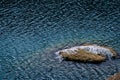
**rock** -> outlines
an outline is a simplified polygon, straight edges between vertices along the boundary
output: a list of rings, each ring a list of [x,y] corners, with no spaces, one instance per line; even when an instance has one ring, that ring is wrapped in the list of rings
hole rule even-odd
[[[75,61],[88,62],[100,62],[105,61],[105,57],[95,54],[93,54],[84,50],[80,49],[75,53],[73,54],[68,54],[65,52],[60,52],[60,56],[61,54],[63,59],[64,58],[66,60]]]
[[[108,59],[111,60],[112,57],[116,57],[117,55],[117,54],[114,50],[114,49],[108,47],[100,46],[93,44],[84,44],[86,45],[77,46],[70,48],[58,51],[59,52],[56,52],[57,57],[61,62],[64,58],[64,60],[76,61],[89,62],[101,62],[106,60],[104,59]]]
[[[117,53],[116,52],[113,48],[105,46],[99,46],[95,44],[83,44],[83,46],[94,46],[95,48],[95,46],[99,48],[99,49],[103,49],[100,51],[104,50],[103,51],[106,51],[104,52],[103,53],[104,56],[105,52],[109,51],[107,52],[109,52],[108,55],[112,54],[111,55],[112,58],[116,58],[117,57]],[[105,50],[105,49],[106,49],[107,50]]]
[[[107,80],[120,80],[120,73],[117,73],[109,77],[108,78]]]

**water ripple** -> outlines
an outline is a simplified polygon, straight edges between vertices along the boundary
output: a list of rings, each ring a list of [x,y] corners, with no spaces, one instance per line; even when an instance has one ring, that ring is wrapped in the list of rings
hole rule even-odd
[[[1,0],[0,3],[0,75],[0,79],[11,80],[16,80],[14,79],[23,80],[62,80],[104,80],[109,76],[115,73],[120,71],[119,59],[115,60],[112,62],[107,61],[100,64],[92,64],[80,63],[68,62],[64,61],[60,64],[55,58],[54,52],[58,51],[60,49],[67,48],[67,47],[79,45],[86,42],[94,43],[99,45],[103,45],[113,47],[119,54],[120,44],[120,39],[119,41],[120,33],[120,8],[118,0],[112,0],[100,1],[96,0],[92,1],[84,0],[68,0],[64,1],[46,0],[38,1],[40,0],[18,0],[20,1],[14,0]]]

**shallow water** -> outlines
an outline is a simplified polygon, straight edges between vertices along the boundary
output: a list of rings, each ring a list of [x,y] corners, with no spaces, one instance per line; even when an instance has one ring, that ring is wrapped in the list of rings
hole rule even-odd
[[[2,0],[0,3],[0,79],[7,80],[62,80],[104,80],[109,76],[115,73],[120,71],[119,59],[113,60],[112,62],[108,61],[104,62],[100,64],[89,64],[70,62],[63,61],[62,63],[55,59],[54,53],[59,50],[72,46],[79,45],[86,42],[98,44],[100,45],[113,47],[117,52],[120,52],[120,10],[119,1],[115,1],[111,0],[102,1],[94,0],[96,1],[88,0],[68,0],[62,1],[46,0],[40,1],[36,0],[18,0],[20,1],[14,0]]]

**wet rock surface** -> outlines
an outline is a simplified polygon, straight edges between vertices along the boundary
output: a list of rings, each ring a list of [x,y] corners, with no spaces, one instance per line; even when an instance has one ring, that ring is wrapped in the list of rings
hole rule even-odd
[[[70,61],[83,62],[91,62],[95,63],[99,62],[97,63],[104,61],[105,61],[105,57],[103,56],[102,56],[88,52],[87,52],[83,50],[78,50],[75,54],[74,52],[71,54],[64,52],[60,52],[61,58],[64,58],[62,59]]]
[[[117,73],[113,75],[108,78],[107,80],[120,80],[120,73]]]
[[[76,61],[89,62],[101,62],[106,60],[104,59],[108,59],[111,60],[113,58],[117,58],[118,56],[117,52],[114,52],[116,51],[112,48],[107,47],[103,46],[99,46],[96,44],[92,44],[88,45],[84,44],[82,45],[73,47],[61,50],[60,50],[55,53],[57,57],[55,58],[58,58],[61,62],[63,59],[66,60]]]
[[[35,0],[1,0],[0,3],[0,80],[103,80],[107,78],[117,72],[120,72],[120,64],[119,66],[120,58],[112,61],[107,61],[100,64],[91,64],[68,62],[64,61],[61,63],[55,59],[54,53],[59,50],[67,47],[68,46],[73,46],[78,45],[85,42],[95,43],[97,44],[104,45],[112,47],[119,52],[120,46],[120,39],[119,41],[120,35],[120,5],[119,7],[120,1],[118,0],[104,0],[106,1],[100,0],[64,0],[59,1],[51,0],[39,0],[41,1]]]

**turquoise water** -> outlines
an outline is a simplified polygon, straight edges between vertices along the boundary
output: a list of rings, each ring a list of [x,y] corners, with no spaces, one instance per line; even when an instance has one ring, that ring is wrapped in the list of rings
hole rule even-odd
[[[54,53],[59,50],[72,46],[79,45],[83,43],[92,43],[100,45],[112,47],[119,53],[120,51],[120,11],[119,2],[115,1],[105,0],[107,1],[100,1],[76,0],[70,0],[62,1],[58,2],[53,0],[49,1],[50,0],[36,1],[29,1],[25,0],[15,1],[5,0],[0,2],[0,79],[11,80],[67,80],[104,80],[109,76],[115,73],[120,71],[119,59],[113,60],[112,62],[108,61],[104,62],[100,64],[90,64],[70,62],[63,61],[62,63],[55,59]]]

